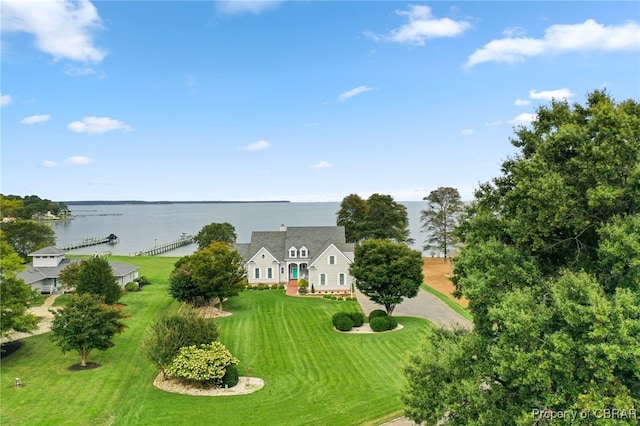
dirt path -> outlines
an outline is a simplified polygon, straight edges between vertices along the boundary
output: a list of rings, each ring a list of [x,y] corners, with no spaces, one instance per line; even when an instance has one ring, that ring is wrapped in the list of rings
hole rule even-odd
[[[453,266],[450,261],[446,261],[442,258],[423,258],[423,270],[424,282],[430,287],[449,297],[453,301],[466,308],[469,302],[465,299],[459,299],[454,297],[452,293],[455,289],[454,284],[448,279],[452,276],[453,270]]]

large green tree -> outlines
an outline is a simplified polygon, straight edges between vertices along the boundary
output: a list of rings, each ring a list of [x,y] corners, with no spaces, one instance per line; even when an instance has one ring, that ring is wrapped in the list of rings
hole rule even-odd
[[[171,275],[169,293],[177,300],[194,304],[199,298],[206,302],[217,300],[219,304],[219,309],[222,310],[222,303],[224,299],[237,295],[246,285],[246,272],[241,255],[228,244],[220,242],[214,242],[206,248],[200,250],[180,260]]]
[[[343,198],[340,206],[340,210],[337,213],[337,225],[345,227],[345,236],[347,242],[357,242],[362,238],[361,229],[366,218],[367,212],[367,202],[358,195],[356,194],[351,194]]]
[[[422,267],[423,263],[421,253],[410,248],[405,244],[379,239],[365,240],[355,247],[355,258],[350,268],[351,275],[355,278],[358,289],[374,302],[385,306],[387,313],[391,315],[396,305],[402,302],[404,298],[412,298],[416,296],[423,281]]]
[[[410,236],[407,207],[395,201],[391,195],[377,194],[372,194],[366,201],[354,193],[344,198],[337,214],[337,224],[345,227],[345,234],[348,242],[357,242],[368,239],[387,239],[398,242],[414,243]]]
[[[427,208],[421,212],[422,225],[428,236],[423,248],[425,250],[429,250],[436,251],[443,254],[446,260],[455,242],[454,235],[454,230],[456,226],[458,217],[464,206],[458,190],[452,187],[441,187],[433,191],[423,200],[427,202]]]
[[[113,346],[112,340],[115,335],[124,331],[126,326],[123,320],[125,316],[123,312],[115,307],[104,304],[101,296],[90,294],[74,294],[67,302],[64,308],[57,311],[52,311],[54,317],[51,328],[53,341],[61,347],[62,352],[77,351],[80,356],[80,366],[86,366],[88,357],[94,349],[103,351]]]
[[[236,242],[237,236],[234,226],[227,222],[222,223],[212,223],[204,226],[194,238],[197,244],[199,249],[204,249],[214,242],[223,242],[228,244],[232,244]]]
[[[18,275],[24,268],[23,261],[6,241],[0,237],[0,337],[4,337],[9,335],[14,332],[29,332],[35,330],[37,327],[38,320],[35,316],[28,312],[28,308],[35,298],[35,294],[32,290]]]
[[[29,260],[28,254],[42,248],[55,245],[55,233],[51,227],[45,224],[30,220],[15,220],[17,221],[4,223],[0,224],[0,229],[4,232],[6,240],[21,257],[25,260]]]
[[[95,256],[88,259],[83,260],[77,273],[76,292],[80,294],[88,293],[101,296],[106,304],[113,304],[117,302],[122,295],[122,289],[118,284],[110,264],[105,258],[99,256]]]
[[[503,164],[503,175],[481,186],[457,231],[466,245],[456,262],[453,280],[458,294],[467,298],[474,318],[474,329],[468,333],[436,332],[407,366],[408,386],[404,396],[407,415],[416,422],[454,424],[458,425],[541,424],[539,413],[578,413],[577,419],[555,419],[560,424],[628,424],[594,416],[595,410],[627,410],[640,409],[640,105],[633,99],[617,103],[604,91],[589,93],[586,105],[557,101],[539,108],[532,126],[518,128],[512,142],[521,152]]]

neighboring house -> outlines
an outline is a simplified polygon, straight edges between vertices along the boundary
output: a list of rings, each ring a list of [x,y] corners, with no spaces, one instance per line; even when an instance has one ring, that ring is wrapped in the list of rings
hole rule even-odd
[[[284,284],[304,278],[308,280],[310,290],[312,284],[316,293],[350,292],[353,279],[349,272],[349,268],[353,261],[355,245],[351,243],[346,243],[344,226],[294,227],[286,227],[282,225],[279,231],[253,231],[250,243],[235,244],[235,248],[242,256],[245,262],[249,284]]]
[[[32,259],[32,263],[22,272],[18,275],[33,289],[42,293],[55,293],[64,285],[58,279],[60,272],[70,264],[81,261],[83,259],[66,259],[64,250],[51,246],[33,252],[28,254]],[[109,261],[114,275],[118,283],[122,288],[127,283],[138,278],[138,266],[113,261]]]

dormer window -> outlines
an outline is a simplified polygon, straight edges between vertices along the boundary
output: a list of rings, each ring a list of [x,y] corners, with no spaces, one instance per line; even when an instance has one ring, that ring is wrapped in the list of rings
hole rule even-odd
[[[300,257],[303,258],[307,258],[308,256],[308,252],[307,248],[303,246],[300,250]]]
[[[296,258],[297,256],[297,251],[296,247],[291,247],[289,250],[289,257],[292,258]]]

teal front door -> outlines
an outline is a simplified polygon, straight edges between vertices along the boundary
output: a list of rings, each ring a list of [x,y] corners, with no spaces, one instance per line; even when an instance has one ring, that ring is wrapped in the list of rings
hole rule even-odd
[[[297,279],[298,277],[298,268],[296,267],[292,267],[291,274],[291,278],[293,279]]]

